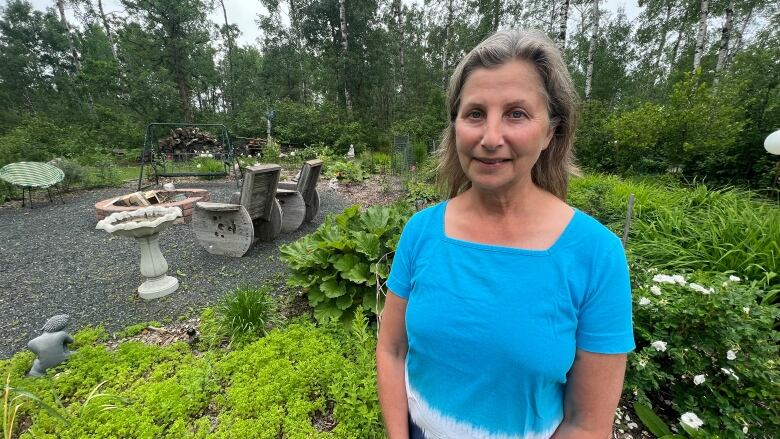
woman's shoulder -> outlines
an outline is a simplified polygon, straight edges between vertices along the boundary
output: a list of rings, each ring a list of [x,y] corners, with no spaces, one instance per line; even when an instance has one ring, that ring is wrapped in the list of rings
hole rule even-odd
[[[575,214],[572,220],[574,223],[572,224],[573,228],[571,235],[571,242],[576,245],[596,251],[606,250],[609,251],[619,248],[622,250],[622,243],[618,235],[591,215],[574,207]]]

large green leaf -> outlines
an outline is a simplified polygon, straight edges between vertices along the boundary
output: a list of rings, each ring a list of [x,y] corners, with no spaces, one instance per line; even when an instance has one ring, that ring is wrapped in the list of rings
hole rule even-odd
[[[379,256],[380,241],[378,236],[364,231],[357,231],[350,234],[355,243],[355,249],[359,252],[367,256],[372,259],[377,259]]]
[[[325,293],[319,288],[311,288],[307,293],[307,297],[310,305],[315,307],[326,299]]]
[[[314,312],[315,319],[320,322],[323,323],[338,319],[343,315],[343,311],[337,307],[334,301],[326,301],[315,307]]]
[[[354,301],[353,297],[349,294],[346,294],[336,299],[335,303],[338,308],[342,310],[344,310],[348,308],[352,305]]]
[[[350,228],[349,224],[351,219],[359,215],[360,211],[360,207],[357,205],[352,205],[344,210],[343,212],[336,217],[336,222],[342,230],[349,230]]]
[[[320,284],[320,288],[326,297],[331,298],[336,298],[341,296],[346,293],[346,289],[344,285],[340,283],[335,279],[330,279]]]
[[[317,280],[317,278],[301,271],[294,271],[289,277],[287,281],[288,285],[302,287],[307,288],[313,285]]]
[[[364,262],[358,262],[352,266],[349,270],[342,272],[341,275],[343,278],[359,284],[368,283],[373,277],[369,270],[369,265]]]
[[[352,253],[347,253],[349,254],[335,255],[331,256],[331,260],[333,267],[343,274],[348,271],[352,269],[360,260],[356,255]]]
[[[665,423],[655,413],[649,406],[637,402],[634,405],[634,410],[637,415],[650,432],[657,437],[662,437],[672,435],[671,431]]]
[[[361,221],[368,231],[373,234],[380,236],[387,231],[389,222],[391,209],[379,206],[372,206],[365,211],[361,218]]]

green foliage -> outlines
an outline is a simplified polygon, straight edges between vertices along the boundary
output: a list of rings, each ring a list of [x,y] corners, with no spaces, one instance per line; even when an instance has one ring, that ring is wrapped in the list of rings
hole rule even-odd
[[[626,378],[626,388],[638,393],[640,400],[651,401],[656,408],[679,413],[693,412],[704,421],[704,430],[713,433],[723,431],[727,437],[742,437],[743,426],[771,438],[780,434],[780,408],[776,384],[780,378],[780,370],[777,360],[779,335],[773,328],[774,322],[780,315],[777,306],[758,304],[761,293],[760,284],[718,273],[698,272],[687,277],[676,271],[676,279],[635,263],[632,267],[632,281],[634,289],[634,319],[637,348],[629,357],[629,366]],[[703,374],[703,382],[696,384],[694,378]]]
[[[426,203],[430,203],[439,201],[443,198],[435,185],[417,180],[410,180],[406,182],[407,192],[406,200],[409,202],[414,202],[420,200],[424,201]]]
[[[372,207],[361,212],[358,206],[352,206],[337,216],[329,215],[317,231],[281,248],[282,259],[293,273],[288,281],[290,285],[303,288],[319,322],[350,319],[358,306],[374,312],[378,305],[376,301],[376,284],[387,279],[392,257],[387,255],[394,251],[409,213],[398,207]]]
[[[280,325],[282,321],[277,301],[270,293],[271,289],[267,284],[257,288],[247,287],[240,287],[223,298],[215,308],[215,319],[219,328],[217,332],[232,343],[243,343],[265,335],[273,328]]]
[[[780,244],[773,237],[780,236],[780,218],[776,206],[756,199],[749,193],[735,189],[711,190],[702,185],[689,189],[657,181],[623,180],[613,177],[590,175],[571,180],[569,200],[573,205],[593,215],[617,232],[621,232],[626,213],[627,200],[630,194],[635,194],[634,218],[629,239],[629,246],[637,256],[661,269],[680,270],[699,270],[735,273],[763,283],[767,288],[767,296],[778,289],[778,278],[774,273],[780,273]]]
[[[132,337],[138,335],[148,327],[158,327],[162,326],[160,322],[154,321],[149,321],[131,325],[116,333],[115,336],[117,338],[121,338]]]
[[[85,170],[78,162],[64,158],[58,157],[48,162],[52,165],[62,170],[65,176],[62,182],[63,189],[67,190],[70,187],[77,183],[83,182],[85,178]]]
[[[649,406],[638,402],[633,405],[634,411],[648,430],[654,435],[659,438],[673,434],[668,427]]]
[[[372,155],[372,162],[373,162],[377,172],[381,174],[387,174],[391,171],[392,161],[390,154],[379,152],[373,152]]]
[[[363,169],[359,161],[335,161],[329,162],[325,168],[325,176],[329,178],[337,178],[339,181],[347,183],[357,183],[362,181],[368,177],[368,175]]]
[[[280,158],[281,150],[281,146],[275,140],[270,140],[262,150],[262,156],[263,162],[268,163],[278,163]]]
[[[194,172],[204,174],[221,173],[225,173],[225,164],[221,161],[213,158],[205,157],[193,157],[191,165],[195,168]],[[210,180],[218,177],[204,175],[199,178]]]

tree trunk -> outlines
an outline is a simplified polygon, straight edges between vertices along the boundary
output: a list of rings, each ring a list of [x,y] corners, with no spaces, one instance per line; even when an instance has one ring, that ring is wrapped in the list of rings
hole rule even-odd
[[[350,93],[347,84],[347,72],[348,50],[348,33],[346,17],[346,6],[345,4],[346,0],[339,0],[340,23],[343,66],[344,92],[345,103],[348,114],[352,114],[352,103]]]
[[[493,12],[492,31],[495,32],[497,31],[502,17],[502,0],[493,0]]]
[[[716,75],[714,81],[715,86],[719,82],[720,76],[720,72],[725,68],[728,55],[730,38],[733,26],[733,12],[734,4],[733,0],[730,0],[726,8],[725,15],[725,21],[721,33],[721,38],[719,46],[719,52],[716,67]]]
[[[223,13],[225,25],[225,33],[227,46],[228,46],[226,63],[227,75],[227,79],[225,82],[225,97],[229,107],[232,111],[234,108],[233,93],[232,93],[234,81],[232,64],[233,54],[233,44],[228,21],[225,5],[223,0],[219,0]]]
[[[657,49],[655,66],[660,66],[663,54],[663,51],[666,45],[668,33],[667,24],[671,16],[671,12],[672,6],[670,2],[667,6],[665,19],[663,23],[663,30],[660,39],[658,49]]]
[[[97,0],[100,17],[102,23],[109,43],[111,47],[112,52],[114,59],[118,61],[117,51],[114,42],[111,30],[107,19],[103,9],[102,0]]]
[[[551,35],[553,34],[556,21],[556,18],[558,14],[557,4],[557,0],[551,0],[550,7],[550,20],[548,26],[547,33]]]
[[[405,52],[404,50],[405,46],[404,42],[405,38],[402,6],[400,0],[396,0],[393,4],[394,6],[397,30],[399,34],[398,36],[399,46],[398,45],[399,53],[399,86],[400,94],[403,98],[404,93],[405,75]]]
[[[306,72],[304,68],[304,46],[300,23],[300,12],[296,3],[295,0],[289,0],[289,11],[295,49],[297,54],[298,66],[300,74],[301,90],[301,102],[305,104],[307,99],[307,94],[308,92],[306,78]]]
[[[731,63],[736,53],[742,50],[743,37],[747,27],[752,20],[752,16],[754,9],[750,8],[747,13],[739,32],[735,36],[733,43],[730,45],[726,62],[727,65]]]
[[[568,19],[568,12],[569,8],[570,0],[562,0],[559,12],[559,26],[555,41],[557,46],[561,52],[565,52],[566,42],[566,38]]]
[[[593,19],[590,45],[588,52],[585,87],[585,99],[590,100],[591,96],[594,61],[595,50],[598,38],[599,22],[599,0],[593,0],[592,21]]]
[[[67,33],[67,36],[71,52],[72,57],[75,65],[80,72],[81,66],[79,57],[77,52],[75,46],[73,39],[72,30],[66,18],[64,6],[64,0],[56,0],[57,7],[60,15],[60,20]]]
[[[64,0],[57,0],[56,2],[60,17],[61,22],[67,33],[67,37],[75,67],[78,73],[81,71],[81,63],[77,52],[72,30],[65,16]],[[94,102],[91,93],[87,91],[87,101],[90,115],[94,118],[95,116]]]
[[[679,29],[678,28],[677,37],[675,43],[673,47],[672,54],[669,61],[669,73],[670,75],[675,65],[684,34],[684,28],[686,23],[682,22]]]
[[[448,51],[449,47],[450,29],[453,16],[453,0],[447,0],[447,15],[444,27],[444,38],[442,54],[442,65],[443,85],[445,90],[447,89],[449,76],[448,73],[448,63],[449,55]]]
[[[707,24],[709,12],[709,0],[700,0],[700,8],[698,28],[696,42],[693,65],[693,70],[695,71],[700,68],[701,60],[704,53],[706,40]]]

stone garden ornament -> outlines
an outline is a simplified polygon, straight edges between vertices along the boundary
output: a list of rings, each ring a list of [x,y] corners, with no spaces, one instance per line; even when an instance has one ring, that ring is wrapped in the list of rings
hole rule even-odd
[[[54,367],[67,360],[74,351],[70,351],[67,346],[75,341],[72,336],[64,330],[67,325],[69,320],[69,316],[63,314],[54,316],[48,319],[42,328],[43,334],[29,341],[27,345],[30,350],[35,353],[37,357],[34,361],[31,369],[28,373],[29,376],[41,376],[45,375],[47,369]]]
[[[97,223],[96,229],[102,229],[109,233],[122,236],[134,237],[140,245],[141,255],[140,270],[146,281],[137,288],[140,297],[148,300],[165,296],[175,291],[179,285],[178,279],[167,275],[168,265],[159,248],[159,233],[167,228],[178,218],[182,217],[182,210],[178,207],[168,207],[153,206],[131,211],[114,213]]]

